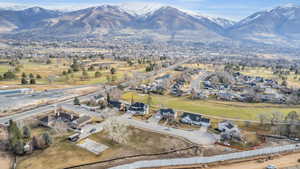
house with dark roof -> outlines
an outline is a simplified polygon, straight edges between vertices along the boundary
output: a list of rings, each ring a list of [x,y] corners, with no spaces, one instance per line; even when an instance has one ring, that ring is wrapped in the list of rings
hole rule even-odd
[[[177,111],[176,113],[173,109],[168,108],[166,109],[161,109],[156,113],[155,118],[160,119],[164,118],[167,119],[176,119],[177,115]]]
[[[223,121],[218,124],[218,128],[221,132],[226,133],[232,135],[234,133],[240,133],[239,129],[238,128],[233,122],[229,121]]]
[[[127,111],[127,113],[129,113],[135,115],[145,115],[149,113],[149,106],[143,103],[139,102],[134,102],[136,103],[131,104]]]
[[[126,111],[127,109],[127,105],[126,105],[119,101],[115,101],[111,100],[108,102],[109,106],[112,106],[110,107],[115,108],[121,111]]]
[[[42,126],[48,127],[51,126],[52,121],[53,123],[53,118],[50,118],[52,117],[48,115],[46,116],[45,116],[39,119],[41,127]]]
[[[205,126],[207,127],[210,126],[210,119],[204,118],[199,114],[195,114],[186,112],[184,112],[181,117],[180,122],[183,123],[192,125]]]
[[[79,118],[80,117],[76,116],[71,113],[59,112],[58,111],[55,115],[56,120],[61,120],[65,122],[71,122]]]

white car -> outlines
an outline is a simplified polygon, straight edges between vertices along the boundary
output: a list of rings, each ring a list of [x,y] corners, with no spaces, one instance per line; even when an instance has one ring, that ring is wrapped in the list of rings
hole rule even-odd
[[[277,169],[277,167],[273,165],[269,165],[265,168],[268,169]]]

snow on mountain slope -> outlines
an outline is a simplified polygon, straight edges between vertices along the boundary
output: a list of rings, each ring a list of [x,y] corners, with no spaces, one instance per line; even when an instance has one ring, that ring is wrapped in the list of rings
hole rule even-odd
[[[132,3],[123,3],[118,5],[120,8],[133,15],[145,15],[151,13],[152,13],[157,10],[164,6],[166,6],[165,5],[157,3],[145,3],[136,2]]]

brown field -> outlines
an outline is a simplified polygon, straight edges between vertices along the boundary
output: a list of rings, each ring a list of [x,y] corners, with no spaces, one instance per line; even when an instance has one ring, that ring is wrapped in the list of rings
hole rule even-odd
[[[72,143],[66,140],[66,137],[56,137],[54,145],[44,150],[39,150],[30,155],[19,158],[18,162],[17,169],[59,169],[70,166],[114,158],[122,156],[133,155],[137,154],[146,153],[162,152],[167,151],[174,147],[179,148],[184,148],[190,145],[184,141],[168,136],[141,130],[133,128],[130,128],[131,135],[128,143],[124,144],[118,144],[114,142],[107,138],[105,132],[94,134],[89,138],[101,143],[109,146],[110,148],[98,156],[78,147]]]

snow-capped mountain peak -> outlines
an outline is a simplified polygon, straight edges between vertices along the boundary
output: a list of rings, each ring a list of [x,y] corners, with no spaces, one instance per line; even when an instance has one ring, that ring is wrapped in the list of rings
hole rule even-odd
[[[280,8],[285,8],[283,9],[291,8],[295,8],[300,7],[300,6],[297,5],[292,3],[290,3],[277,7]]]
[[[133,15],[145,15],[153,12],[165,6],[165,5],[157,3],[143,3],[135,2],[133,3],[123,3],[118,5],[120,8]]]

